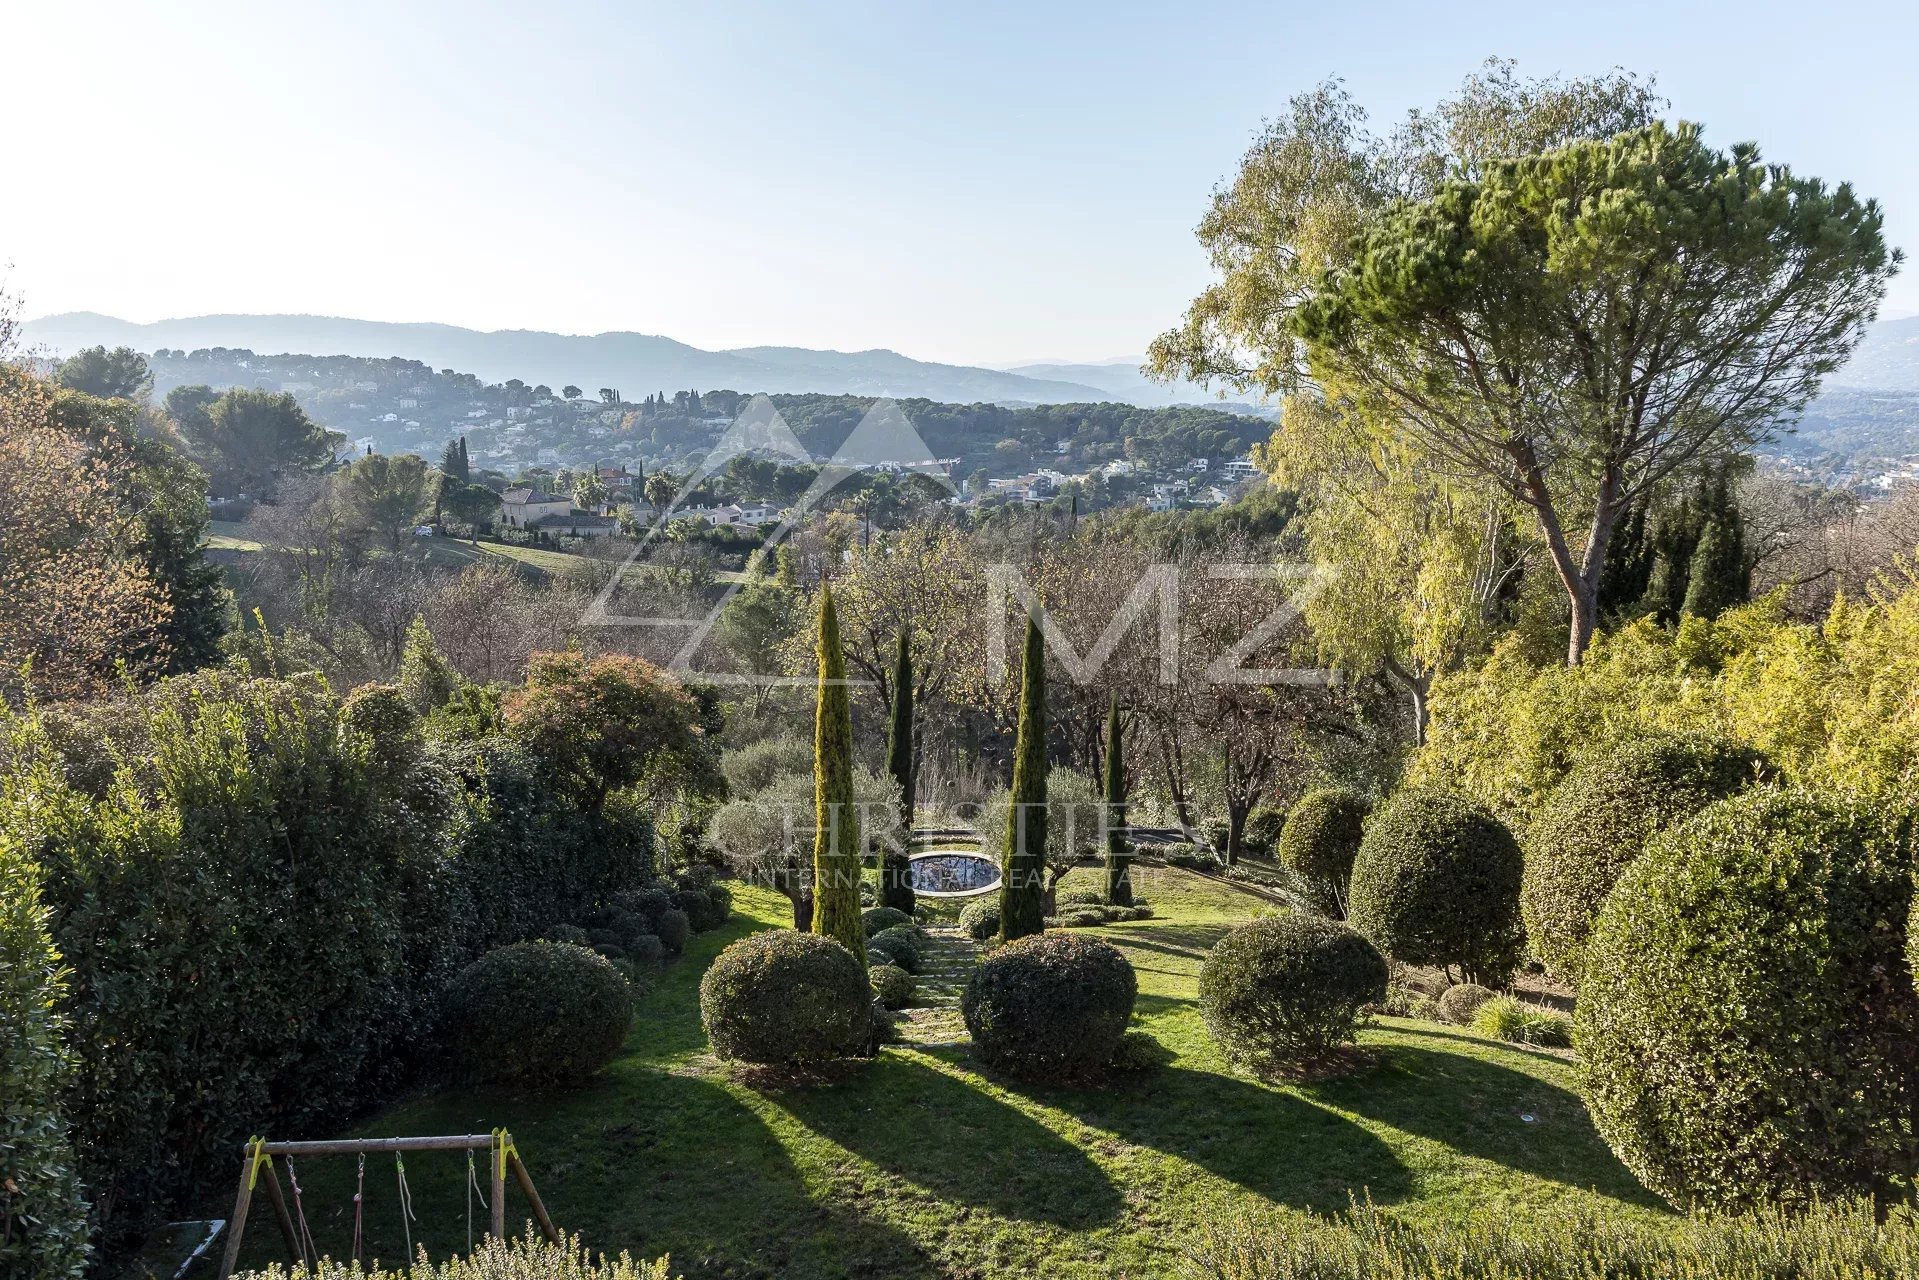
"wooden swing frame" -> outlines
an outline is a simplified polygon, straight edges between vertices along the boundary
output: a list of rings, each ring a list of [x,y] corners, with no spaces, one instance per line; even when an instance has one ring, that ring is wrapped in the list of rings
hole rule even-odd
[[[236,1266],[254,1190],[262,1179],[290,1257],[297,1266],[307,1260],[273,1162],[273,1156],[361,1155],[392,1152],[488,1150],[491,1185],[489,1235],[505,1240],[505,1183],[509,1170],[528,1201],[545,1238],[556,1245],[562,1240],[535,1188],[509,1132],[502,1127],[487,1134],[316,1141],[269,1141],[257,1137],[244,1144],[236,1198],[218,1280],[229,1280]]]

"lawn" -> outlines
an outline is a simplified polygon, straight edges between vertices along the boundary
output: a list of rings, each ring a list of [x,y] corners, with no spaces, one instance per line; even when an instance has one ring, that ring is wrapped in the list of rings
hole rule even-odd
[[[1424,1023],[1386,1019],[1363,1035],[1376,1065],[1349,1079],[1272,1089],[1231,1071],[1208,1040],[1195,1005],[1196,971],[1207,949],[1230,925],[1267,908],[1239,890],[1171,869],[1140,867],[1137,878],[1157,917],[1099,931],[1126,951],[1141,980],[1136,1022],[1173,1054],[1170,1064],[1099,1089],[1041,1087],[988,1077],[973,1066],[945,1011],[915,1020],[907,1042],[827,1083],[805,1088],[752,1087],[707,1054],[698,1016],[697,983],[707,961],[731,939],[789,919],[786,900],[766,890],[740,890],[734,922],[695,940],[642,1001],[627,1055],[589,1088],[555,1096],[495,1090],[454,1091],[390,1107],[354,1130],[357,1136],[511,1130],[555,1220],[596,1249],[670,1255],[685,1276],[1161,1276],[1177,1269],[1181,1242],[1209,1217],[1342,1210],[1355,1195],[1424,1219],[1509,1207],[1517,1213],[1588,1191],[1658,1213],[1660,1209],[1608,1152],[1574,1093],[1570,1061]],[[412,1236],[438,1256],[466,1244],[465,1157],[423,1154],[406,1161],[418,1219]],[[340,1256],[351,1238],[352,1159],[336,1157],[299,1166],[309,1220],[320,1247]],[[366,1227],[370,1250],[391,1260],[404,1252],[391,1159],[368,1159]],[[263,1265],[279,1252],[270,1214],[249,1228],[247,1261]],[[514,1192],[508,1220],[526,1216]]]

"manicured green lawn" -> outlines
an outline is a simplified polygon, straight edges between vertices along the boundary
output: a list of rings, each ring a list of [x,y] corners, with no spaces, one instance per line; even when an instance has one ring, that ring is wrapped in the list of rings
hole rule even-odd
[[[740,890],[734,922],[698,939],[643,1000],[627,1054],[590,1088],[551,1096],[493,1090],[451,1092],[392,1107],[355,1130],[359,1137],[510,1129],[555,1219],[596,1249],[670,1255],[685,1276],[1157,1276],[1175,1271],[1182,1241],[1209,1216],[1342,1210],[1356,1195],[1425,1219],[1506,1206],[1518,1213],[1586,1190],[1659,1212],[1598,1138],[1574,1092],[1570,1061],[1423,1023],[1387,1020],[1364,1035],[1378,1062],[1362,1075],[1300,1088],[1271,1088],[1229,1071],[1207,1037],[1195,1007],[1195,975],[1206,950],[1226,928],[1263,908],[1254,898],[1175,870],[1141,868],[1139,891],[1159,912],[1154,920],[1106,927],[1099,935],[1125,948],[1141,979],[1136,1022],[1175,1054],[1169,1066],[1098,1089],[1049,1088],[990,1078],[973,1067],[963,1046],[897,1045],[833,1082],[805,1088],[753,1088],[704,1052],[696,989],[704,965],[728,940],[789,919],[785,900],[768,891]],[[465,1247],[464,1157],[421,1154],[406,1161],[418,1220],[412,1235],[438,1255]],[[322,1248],[342,1256],[351,1238],[352,1159],[335,1157],[299,1167],[310,1223]],[[367,1237],[387,1260],[403,1253],[391,1158],[367,1162]],[[247,1259],[261,1265],[279,1250],[270,1214],[249,1228]],[[526,1216],[516,1191],[509,1196],[509,1221]]]

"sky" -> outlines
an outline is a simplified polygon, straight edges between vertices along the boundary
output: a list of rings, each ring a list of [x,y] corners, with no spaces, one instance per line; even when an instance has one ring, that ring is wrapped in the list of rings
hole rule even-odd
[[[1191,230],[1258,130],[1294,94],[1336,75],[1382,125],[1447,95],[1488,56],[1513,57],[1524,75],[1597,73],[1616,65],[1656,77],[1678,117],[1703,122],[1714,145],[1756,139],[1767,157],[1880,199],[1892,242],[1919,251],[1919,139],[1912,99],[1919,5],[1886,3],[1381,4],[1029,4],[457,3],[339,0],[324,4],[6,0],[0,47],[0,110],[13,144],[0,194],[0,280],[31,316],[86,309],[137,321],[220,312],[293,312],[579,333],[635,329],[710,348],[768,345],[897,350],[921,359],[987,364],[1136,357],[1210,278]],[[1883,315],[1919,313],[1919,263],[1895,281]]]

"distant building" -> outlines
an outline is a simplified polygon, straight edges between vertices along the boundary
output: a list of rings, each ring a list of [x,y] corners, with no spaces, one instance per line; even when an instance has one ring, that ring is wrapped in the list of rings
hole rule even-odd
[[[502,523],[509,527],[521,529],[532,529],[541,521],[549,517],[564,517],[572,513],[571,499],[555,496],[533,488],[514,488],[502,493]]]

